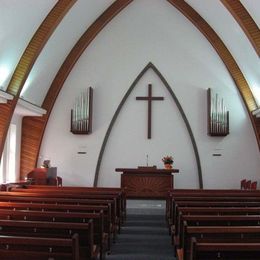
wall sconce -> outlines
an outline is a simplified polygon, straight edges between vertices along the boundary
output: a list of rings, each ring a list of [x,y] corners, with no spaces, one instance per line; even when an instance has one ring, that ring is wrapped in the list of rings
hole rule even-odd
[[[229,112],[225,106],[223,98],[220,98],[218,94],[217,93],[213,93],[213,91],[209,88],[207,92],[208,113],[208,135],[213,136],[227,136],[229,133]]]
[[[71,132],[74,134],[90,134],[92,131],[92,124],[93,104],[93,88],[89,87],[86,91],[82,92],[80,96],[76,98],[75,102],[74,107],[71,111]]]

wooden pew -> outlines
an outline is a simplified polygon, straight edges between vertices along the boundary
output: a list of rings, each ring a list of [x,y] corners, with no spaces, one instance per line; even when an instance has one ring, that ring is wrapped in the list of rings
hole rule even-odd
[[[72,191],[76,191],[92,193],[99,194],[97,193],[106,194],[115,194],[120,196],[121,198],[121,202],[122,202],[121,206],[123,213],[125,219],[126,215],[126,193],[125,188],[105,187],[93,187],[67,186],[58,187],[54,186],[38,185],[30,185],[26,184],[28,185],[23,185],[24,188],[29,189],[42,189],[53,190]]]
[[[247,260],[256,260],[260,259],[260,242],[248,242],[245,240],[241,242],[228,242],[224,241],[220,242],[203,242],[205,241],[198,242],[196,238],[192,238],[191,241],[190,257],[187,259],[192,260],[226,259]]]
[[[46,212],[22,210],[10,210],[0,209],[0,219],[15,220],[39,221],[56,222],[66,222],[68,226],[71,223],[87,223],[91,219],[93,219],[94,229],[94,241],[100,248],[100,258],[102,258],[104,252],[108,247],[108,241],[104,241],[104,237],[103,212],[97,213],[92,213],[58,212],[54,211],[50,212]]]
[[[213,207],[217,206],[226,207],[256,207],[260,206],[260,198],[256,197],[216,197],[218,198],[210,197],[205,198],[203,197],[190,197],[186,198],[180,197],[182,198],[178,198],[172,199],[171,204],[171,212],[168,213],[168,221],[169,227],[176,224],[175,223],[177,208],[180,206],[184,207],[197,206],[208,206]]]
[[[190,242],[192,237],[196,238],[199,242],[227,242],[225,243],[234,242],[242,242],[246,240],[248,242],[260,242],[260,226],[229,226],[231,227],[223,226],[188,226],[187,223],[184,223],[184,228],[183,247],[182,247],[184,259],[189,259],[190,251]]]
[[[120,232],[122,215],[121,207],[121,203],[118,203],[119,198],[112,194],[102,195],[104,194],[91,194],[85,193],[83,194],[79,192],[71,192],[67,193],[67,192],[54,191],[52,192],[48,191],[44,191],[30,192],[25,189],[21,189],[24,191],[18,192],[0,192],[0,201],[3,199],[1,198],[5,196],[16,197],[40,197],[45,199],[46,198],[53,198],[58,199],[56,198],[71,199],[77,199],[80,203],[83,199],[94,200],[99,200],[97,199],[106,200],[113,200],[113,204],[115,208],[115,216],[116,214],[115,220],[114,220],[118,229],[118,232]]]
[[[168,212],[170,209],[171,205],[171,201],[173,198],[182,197],[203,197],[201,196],[207,197],[211,197],[209,196],[215,197],[219,197],[217,196],[224,197],[259,197],[260,195],[260,190],[250,190],[230,189],[172,189],[174,190],[169,190],[166,202],[166,211]]]
[[[185,235],[183,230],[185,221],[187,221],[190,228],[197,226],[216,225],[260,225],[260,213],[258,207],[260,207],[260,191],[252,191],[230,190],[174,190],[169,192],[169,196],[167,201],[166,214],[170,227],[172,224],[176,227],[172,229],[177,235],[175,237],[175,246],[183,247]],[[205,207],[222,207],[222,211],[218,211],[217,209],[207,208]],[[243,214],[256,214],[249,216],[240,216]],[[189,209],[192,207],[201,207],[197,209]],[[252,209],[241,208],[237,207],[250,207]],[[182,214],[191,214],[189,215],[184,215]]]
[[[43,203],[61,205],[61,204],[72,205],[106,205],[110,207],[111,208],[111,212],[112,230],[114,238],[115,239],[117,231],[118,231],[118,224],[116,220],[118,219],[117,215],[116,206],[116,200],[114,199],[95,199],[91,198],[85,199],[70,198],[66,198],[40,197],[35,194],[32,195],[34,196],[28,196],[28,194],[21,193],[5,192],[0,192],[0,201],[5,202],[9,202],[32,203]]]
[[[175,225],[174,226],[171,230],[171,234],[175,236],[178,235],[178,227],[180,222],[179,218],[180,214],[185,215],[259,215],[260,213],[260,207],[245,207],[247,206],[241,207],[178,207],[177,205],[175,212],[175,217],[174,221]]]
[[[79,248],[78,235],[74,234],[71,239],[51,238],[30,237],[6,236],[0,236],[0,255],[2,260],[12,260],[16,259],[25,260],[31,259],[44,260],[48,259],[71,260],[79,260]]]
[[[113,196],[117,201],[117,205],[118,215],[120,217],[120,221],[123,222],[126,216],[126,195],[124,189],[118,188],[100,188],[78,187],[60,187],[41,185],[33,185],[29,186],[24,186],[24,188],[15,188],[11,189],[11,191],[18,192],[47,193],[56,195],[57,193],[66,194],[71,194],[88,195],[92,195],[92,197],[96,195],[98,196],[99,195],[109,197]]]
[[[30,203],[26,203],[6,202],[0,202],[0,209],[22,210],[31,210],[51,212],[51,211],[72,212],[77,212],[90,213],[103,212],[104,222],[104,232],[107,233],[108,237],[108,251],[110,251],[111,239],[112,228],[111,215],[111,208],[106,205],[83,205],[57,204],[59,205],[53,204],[48,204]]]
[[[28,237],[63,238],[70,238],[74,234],[78,234],[79,245],[80,253],[80,258],[85,259],[97,259],[100,253],[99,248],[94,243],[93,224],[93,220],[90,220],[86,223],[71,223],[59,222],[42,222],[36,221],[14,220],[0,220],[0,236],[24,236]]]
[[[258,226],[260,222],[260,216],[196,216],[198,220],[195,219],[194,216],[183,216],[183,222],[179,235],[179,244],[175,250],[182,249],[185,253],[189,247],[189,240],[191,237],[204,238],[209,238],[213,239],[222,238],[234,240],[235,238],[239,239],[244,238],[256,238],[260,240],[260,226]]]
[[[175,199],[182,197],[186,198],[201,197],[260,197],[260,190],[251,190],[221,189],[176,189],[168,191],[168,195],[166,201],[166,215],[168,219],[171,213],[172,209],[172,200]]]

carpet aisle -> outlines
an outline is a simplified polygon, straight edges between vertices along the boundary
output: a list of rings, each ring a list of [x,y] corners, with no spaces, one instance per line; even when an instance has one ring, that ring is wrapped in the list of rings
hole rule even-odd
[[[112,253],[105,258],[109,260],[174,260],[173,251],[165,219],[165,204],[161,201],[136,201],[132,200],[127,202],[127,218],[126,222],[122,228],[121,234],[118,237],[116,243],[112,245]]]

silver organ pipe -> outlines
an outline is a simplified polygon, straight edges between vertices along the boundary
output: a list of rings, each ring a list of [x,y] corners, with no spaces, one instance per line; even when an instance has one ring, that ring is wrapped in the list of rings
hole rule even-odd
[[[81,92],[81,94],[77,97],[76,98],[73,108],[71,111],[71,132],[75,134],[87,134],[91,133],[92,129],[92,115],[93,95],[93,90],[90,86],[87,90]]]
[[[209,88],[208,91],[208,134],[211,136],[225,136],[229,134],[229,111],[227,111],[227,109],[223,98],[222,98],[216,93]]]

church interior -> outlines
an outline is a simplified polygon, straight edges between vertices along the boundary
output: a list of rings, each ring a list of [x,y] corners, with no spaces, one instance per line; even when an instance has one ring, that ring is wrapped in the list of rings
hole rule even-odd
[[[0,259],[24,259],[29,256],[33,259],[155,259],[260,259],[260,191],[260,29],[260,1],[256,0],[58,0],[0,0],[0,157]]]

